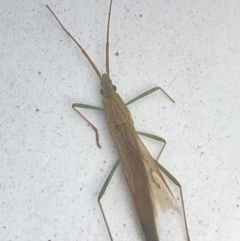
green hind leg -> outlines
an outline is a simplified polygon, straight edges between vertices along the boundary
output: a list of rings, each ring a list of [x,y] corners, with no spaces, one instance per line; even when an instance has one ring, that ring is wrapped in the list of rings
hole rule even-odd
[[[157,164],[160,169],[173,183],[179,187],[181,198],[182,207],[184,219],[185,226],[187,238],[188,241],[190,241],[190,237],[188,229],[187,221],[186,217],[186,213],[184,204],[183,195],[182,187],[178,180],[166,169],[159,163],[156,161]]]
[[[136,132],[139,134],[150,138],[155,140],[160,141],[164,143],[156,160],[156,162],[161,171],[176,185],[179,187],[181,199],[183,213],[185,226],[187,238],[188,241],[190,241],[190,237],[188,229],[187,221],[186,217],[186,213],[184,204],[183,195],[182,187],[179,181],[166,169],[159,163],[157,161],[159,158],[166,144],[166,143],[165,139],[162,138],[157,136],[146,133],[140,132]]]
[[[120,160],[118,160],[113,167],[106,180],[104,183],[103,187],[102,187],[100,192],[98,196],[98,203],[100,207],[100,209],[102,213],[107,229],[111,240],[113,241],[113,240],[110,229],[108,225],[106,217],[102,206],[101,201],[100,201],[104,194],[109,184],[112,177],[120,162]]]

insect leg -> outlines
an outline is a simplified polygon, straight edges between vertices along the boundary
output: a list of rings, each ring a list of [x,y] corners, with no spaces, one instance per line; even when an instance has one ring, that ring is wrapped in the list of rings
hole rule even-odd
[[[151,89],[150,89],[141,94],[133,99],[126,103],[126,105],[128,105],[148,95],[156,91],[157,90],[161,90],[174,104],[175,102],[172,97],[169,97],[171,96],[167,94],[167,92],[160,87],[156,87]]]
[[[74,103],[73,105],[72,103],[72,108],[89,124],[92,128],[94,131],[96,135],[96,140],[98,147],[102,148],[101,147],[99,143],[99,137],[97,128],[82,114],[80,112],[77,108],[85,108],[94,110],[103,111],[104,111],[104,109],[100,107],[93,106],[84,104]]]
[[[183,198],[183,194],[181,185],[175,177],[166,169],[159,163],[156,161],[157,164],[160,169],[173,183],[179,187],[181,198],[182,207],[184,219],[185,226],[187,238],[188,241],[190,241],[190,236],[189,234],[187,222],[185,208]]]
[[[113,175],[120,162],[120,160],[118,160],[113,167],[106,180],[104,183],[103,187],[102,187],[100,192],[98,196],[98,203],[100,207],[105,223],[111,240],[113,241],[112,235],[111,234],[110,229],[108,225],[106,217],[104,213],[104,211],[102,205],[100,201],[104,194]]]
[[[160,151],[158,155],[156,160],[157,160],[159,159],[161,154],[167,143],[166,140],[158,136],[147,133],[137,131],[138,134],[144,136],[145,136],[158,141],[163,142],[163,146],[162,146]]]

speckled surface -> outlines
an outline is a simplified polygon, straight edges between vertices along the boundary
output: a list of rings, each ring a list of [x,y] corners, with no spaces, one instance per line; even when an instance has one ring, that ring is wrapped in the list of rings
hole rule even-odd
[[[101,241],[110,240],[97,203],[97,196],[108,174],[118,157],[114,144],[108,131],[104,115],[95,111],[83,110],[84,114],[98,127],[102,149],[96,146],[94,132],[71,108],[72,102],[79,102],[102,106],[99,81],[95,73],[75,45],[62,30],[45,6],[48,3],[67,28],[81,43],[98,67],[101,73],[105,68],[105,44],[106,24],[109,1],[75,1],[71,0],[53,1],[9,1],[1,1],[0,14],[0,84],[0,220],[0,241],[20,240],[61,241]],[[175,100],[173,105],[160,91],[129,106],[137,129],[164,137],[168,143],[159,161],[182,183],[190,233],[193,241],[235,241],[239,238],[240,216],[240,150],[238,141],[240,140],[240,5],[239,1],[157,1],[121,1],[115,0],[113,4],[110,37],[111,76],[123,99],[127,101],[148,89],[157,86],[163,87]],[[103,204],[115,240],[143,240],[139,228],[122,172],[119,168],[103,200]],[[162,216],[160,222],[166,222],[167,229],[163,223],[161,240],[184,240],[184,231],[179,217],[175,224],[171,215],[166,219]],[[147,139],[142,139],[155,157],[159,149],[159,144]],[[181,238],[174,233],[180,225]]]

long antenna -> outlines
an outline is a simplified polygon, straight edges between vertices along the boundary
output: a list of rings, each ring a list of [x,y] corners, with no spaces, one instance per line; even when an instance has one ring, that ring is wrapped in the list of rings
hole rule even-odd
[[[67,34],[76,44],[81,50],[84,55],[87,59],[95,71],[101,81],[101,76],[100,72],[94,63],[91,59],[90,57],[87,53],[74,37],[70,34],[70,32],[66,29],[58,18],[48,5],[46,5],[46,6],[58,22],[63,29]]]
[[[109,37],[110,21],[111,12],[112,4],[112,0],[111,0],[109,8],[108,19],[107,29],[107,33],[106,48],[106,72],[110,79],[110,74],[109,59]]]

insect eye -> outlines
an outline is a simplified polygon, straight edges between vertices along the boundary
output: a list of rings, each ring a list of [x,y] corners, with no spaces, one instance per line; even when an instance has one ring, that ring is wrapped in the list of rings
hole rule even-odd
[[[115,85],[112,85],[114,91],[116,91],[116,89],[117,89]],[[103,93],[103,89],[100,90],[101,95],[105,95]]]

